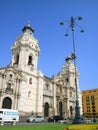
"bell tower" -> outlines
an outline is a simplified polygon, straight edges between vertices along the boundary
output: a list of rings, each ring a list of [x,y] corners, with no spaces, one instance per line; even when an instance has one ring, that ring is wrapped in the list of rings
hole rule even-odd
[[[11,65],[23,70],[27,70],[28,72],[28,68],[30,70],[37,69],[38,59],[39,54],[40,50],[38,45],[38,41],[34,36],[34,31],[29,22],[22,30],[22,35],[16,39],[14,45],[12,47],[12,58]]]
[[[19,80],[19,85],[18,87],[21,94],[19,101],[19,110],[25,114],[24,112],[28,113],[30,114],[32,110],[35,113],[39,113],[44,114],[42,113],[43,107],[43,78],[44,80],[43,74],[42,72],[38,70],[37,65],[38,67],[38,58],[40,50],[38,45],[38,41],[34,36],[34,31],[29,22],[22,30],[22,34],[17,38],[16,39],[12,47],[12,58],[10,66],[11,69],[12,67],[14,71],[18,73],[21,78],[20,82]]]
[[[62,76],[63,80],[69,84],[70,84],[71,87],[75,89],[75,67],[73,63],[72,58],[69,54],[65,60],[67,62],[65,64],[62,68]],[[78,83],[78,79],[79,75],[78,70],[76,70],[77,80]]]

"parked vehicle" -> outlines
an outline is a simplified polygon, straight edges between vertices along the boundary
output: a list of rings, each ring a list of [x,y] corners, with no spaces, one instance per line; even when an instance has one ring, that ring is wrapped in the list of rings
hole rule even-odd
[[[57,122],[61,120],[65,120],[64,119],[63,117],[59,115],[56,115],[48,118],[48,122]]]
[[[6,122],[10,122],[14,124],[13,125],[15,125],[15,123],[19,121],[19,112],[17,110],[9,109],[0,109],[0,124],[3,125],[5,121]]]
[[[40,116],[32,116],[27,118],[27,122],[33,123],[36,122],[44,122],[44,117]]]

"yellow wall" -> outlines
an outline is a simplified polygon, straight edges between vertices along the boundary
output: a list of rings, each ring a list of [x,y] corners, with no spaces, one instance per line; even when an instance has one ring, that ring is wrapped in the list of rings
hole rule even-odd
[[[98,117],[98,89],[93,89],[91,90],[86,90],[82,91],[82,102],[83,112],[83,116],[91,117],[95,115],[96,116]]]

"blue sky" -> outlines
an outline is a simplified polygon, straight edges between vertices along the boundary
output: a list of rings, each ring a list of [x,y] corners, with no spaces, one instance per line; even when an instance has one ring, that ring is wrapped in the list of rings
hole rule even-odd
[[[67,22],[63,27],[58,24],[62,21],[66,21],[66,19],[70,19],[71,16],[75,17],[80,16],[84,17],[82,21],[77,21],[77,22],[85,31],[85,32],[81,34],[79,26],[78,25],[75,29],[75,41],[76,47],[77,63],[77,67],[80,74],[79,81],[80,86],[80,90],[84,90],[89,89],[98,88],[98,82],[97,78],[98,70],[98,60],[97,55],[98,49],[98,0],[0,0],[0,55],[0,67],[4,67],[8,65],[10,63],[12,56],[11,50],[11,46],[13,45],[16,38],[17,37],[22,33],[21,31],[24,26],[30,21],[31,25],[35,31],[34,36],[39,40],[39,44],[41,52],[39,57],[38,66],[38,67],[46,76],[51,77],[52,75],[56,75],[60,70],[61,72],[62,67],[65,63],[65,59],[72,51],[72,37],[70,28],[68,32],[69,33],[69,37],[65,37],[64,35],[68,26]]]

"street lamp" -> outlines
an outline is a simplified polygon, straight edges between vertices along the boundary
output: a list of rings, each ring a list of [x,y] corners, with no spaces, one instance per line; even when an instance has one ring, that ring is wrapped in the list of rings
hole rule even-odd
[[[72,34],[73,49],[73,52],[71,56],[74,62],[75,72],[75,80],[76,94],[76,102],[75,113],[75,117],[73,123],[76,124],[84,123],[84,122],[80,115],[80,110],[78,96],[78,90],[77,81],[77,77],[76,62],[76,52],[75,47],[74,36],[75,26],[79,25],[76,23],[76,20],[82,20],[82,17],[74,17],[76,18],[72,17],[71,16],[70,20],[68,20],[64,21],[69,23],[69,25],[66,32],[65,36],[68,36],[68,32],[69,28],[71,28]],[[80,26],[80,32],[84,32],[84,31]],[[64,25],[64,22],[61,22],[60,25]]]

